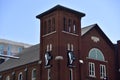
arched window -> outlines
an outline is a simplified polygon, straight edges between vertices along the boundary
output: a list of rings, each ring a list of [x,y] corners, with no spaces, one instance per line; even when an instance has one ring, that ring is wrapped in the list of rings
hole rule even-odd
[[[23,75],[21,71],[18,76],[18,80],[23,80]]]
[[[76,33],[76,24],[74,20],[73,23],[73,33]]]
[[[36,80],[36,70],[35,67],[32,71],[32,80]]]
[[[10,76],[8,76],[7,75],[6,80],[10,80]]]
[[[100,50],[96,48],[92,48],[89,52],[89,53],[88,57],[92,59],[103,61],[105,61],[104,55],[103,54]]]

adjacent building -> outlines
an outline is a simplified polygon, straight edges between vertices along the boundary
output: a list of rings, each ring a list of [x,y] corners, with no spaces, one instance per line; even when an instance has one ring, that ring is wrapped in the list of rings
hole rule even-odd
[[[29,47],[32,46],[32,45],[19,42],[17,42],[9,40],[4,39],[0,39],[0,55],[7,55],[11,56],[16,55],[24,50],[24,49]],[[7,58],[0,57],[0,63],[4,62],[2,61],[9,59]]]
[[[21,58],[17,59],[11,59],[7,61],[0,65],[0,80],[120,80],[120,42],[119,40],[117,44],[113,44],[110,40],[101,29],[98,24],[94,24],[81,28],[81,21],[85,14],[62,6],[58,5],[41,14],[36,16],[36,18],[40,19],[40,33],[40,44],[34,45],[26,49],[20,54],[16,55]]]

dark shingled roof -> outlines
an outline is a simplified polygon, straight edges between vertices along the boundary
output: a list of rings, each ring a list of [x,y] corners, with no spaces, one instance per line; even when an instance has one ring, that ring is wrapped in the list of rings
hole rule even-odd
[[[36,18],[40,18],[46,15],[51,13],[52,12],[56,10],[65,10],[72,13],[79,15],[81,17],[85,16],[85,14],[81,12],[76,11],[72,9],[68,8],[65,7],[60,5],[56,5],[56,6],[46,11],[41,14],[37,15]]]
[[[37,44],[37,45],[32,46],[26,49],[19,54],[15,56],[21,57],[18,59],[10,59],[5,62],[1,64],[0,65],[0,72],[3,71],[13,68],[18,67],[22,65],[23,65],[34,62],[39,60],[39,45],[41,44]]]
[[[92,28],[96,26],[98,24],[93,24],[88,26],[87,26],[81,29],[81,36],[82,36],[92,29]]]
[[[92,29],[92,28],[96,26],[98,24],[93,24],[82,28],[81,31],[81,36],[82,36]]]

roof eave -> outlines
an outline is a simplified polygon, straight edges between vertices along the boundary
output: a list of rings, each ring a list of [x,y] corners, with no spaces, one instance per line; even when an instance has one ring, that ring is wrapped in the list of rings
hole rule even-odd
[[[39,19],[42,17],[46,15],[51,13],[52,12],[56,10],[65,10],[69,12],[71,12],[78,15],[78,16],[83,17],[85,16],[85,14],[81,12],[76,11],[72,9],[59,5],[56,5],[56,6],[52,8],[47,11],[40,14],[35,17]]]

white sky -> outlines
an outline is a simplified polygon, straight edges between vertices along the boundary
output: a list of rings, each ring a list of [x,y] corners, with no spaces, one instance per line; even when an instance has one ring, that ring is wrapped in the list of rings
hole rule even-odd
[[[86,15],[82,20],[82,27],[84,27],[92,24],[97,23],[103,31],[113,43],[116,43],[117,40],[120,40],[120,23],[119,25],[120,19],[119,21],[120,17],[120,0],[0,0],[0,38],[26,43],[33,44],[39,43],[40,30],[39,26],[40,27],[39,21],[40,20],[36,19],[36,15],[40,14],[45,11],[59,4],[66,7],[82,12],[86,14]]]

